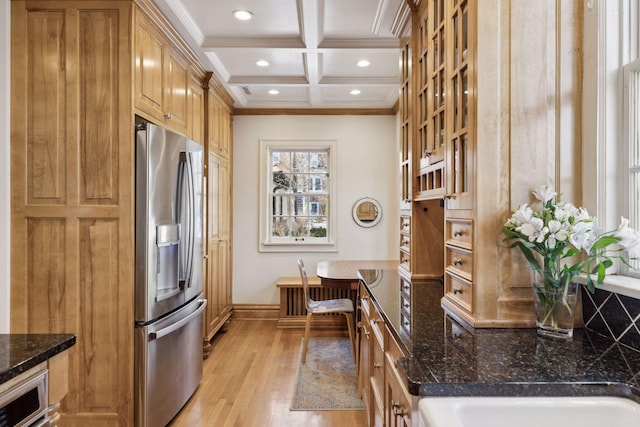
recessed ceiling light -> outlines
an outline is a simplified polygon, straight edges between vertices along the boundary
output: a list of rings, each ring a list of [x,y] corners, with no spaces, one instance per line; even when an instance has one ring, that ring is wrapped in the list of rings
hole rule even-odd
[[[272,89],[267,92],[272,95],[276,95],[279,94],[279,91],[274,89]]]
[[[270,65],[268,61],[264,60],[258,60],[257,62],[256,60],[256,65],[260,67],[266,67]]]
[[[246,21],[252,19],[253,13],[247,10],[236,10],[232,12],[232,14],[235,18],[239,20]]]
[[[350,91],[350,94],[354,95],[358,95],[362,92],[361,91],[357,89],[354,89]]]
[[[357,62],[357,65],[360,67],[368,67],[370,64],[371,63],[367,60],[361,60]]]

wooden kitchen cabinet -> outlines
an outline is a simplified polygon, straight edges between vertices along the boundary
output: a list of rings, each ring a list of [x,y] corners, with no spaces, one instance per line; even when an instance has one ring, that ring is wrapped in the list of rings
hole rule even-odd
[[[203,335],[204,345],[204,356],[208,357],[210,349],[210,341],[217,332],[224,329],[232,314],[231,263],[232,239],[231,208],[232,173],[231,166],[232,159],[231,140],[231,110],[232,100],[208,73],[205,77],[204,91],[205,99],[205,134],[207,157],[207,189],[208,193],[206,253],[208,253],[204,296],[209,301],[205,310]]]
[[[210,152],[208,156],[208,209],[207,240],[208,249],[206,282],[204,292],[209,304],[205,307],[204,356],[208,357],[210,349],[210,341],[217,331],[225,327],[231,316],[232,312],[230,268],[230,227],[229,223],[230,189],[230,170],[228,160],[222,159]]]
[[[150,1],[93,1],[11,0],[11,164],[22,165],[11,170],[11,333],[75,333],[78,343],[68,351],[68,391],[60,406],[60,426],[133,426],[133,322],[134,242],[134,126],[136,114],[201,142],[205,140],[205,90],[202,79],[206,74],[196,58]],[[230,236],[226,236],[226,251],[220,263],[225,265],[223,280],[230,284]],[[230,183],[229,159],[226,160],[223,185],[228,198]],[[217,213],[229,226],[229,199],[223,212]],[[230,306],[229,287],[220,292],[220,299]]]
[[[135,22],[135,42],[134,46],[135,64],[135,106],[141,115],[157,124],[181,134],[188,134],[188,112],[190,80],[190,64],[186,57],[171,43],[163,31],[147,15],[137,12]]]
[[[230,103],[221,96],[219,90],[212,86],[209,90],[207,101],[208,114],[207,118],[209,122],[207,127],[212,130],[208,135],[208,143],[210,152],[215,153],[221,157],[230,158],[231,152],[231,118]]]
[[[551,185],[566,198],[580,204],[581,185],[579,165],[572,154],[580,150],[579,128],[581,67],[582,2],[575,0],[561,2],[551,12],[543,3],[486,1],[481,3],[469,0],[423,0],[402,4],[393,32],[400,40],[402,69],[410,72],[408,79],[403,75],[399,105],[400,162],[402,198],[400,202],[401,221],[399,241],[401,268],[410,282],[443,277],[445,284],[444,307],[475,327],[535,327],[534,313],[526,260],[518,253],[500,245],[502,224],[519,205],[532,202],[531,190],[543,184]]]
[[[412,427],[413,412],[417,411],[417,397],[410,395],[405,385],[406,381],[396,367],[395,363],[398,358],[407,356],[406,352],[402,350],[395,340],[389,326],[375,306],[368,291],[364,285],[360,284],[359,292],[360,326],[358,333],[359,350],[358,383],[366,409],[369,427],[390,426],[397,426]]]
[[[204,145],[205,141],[204,135],[205,131],[204,121],[205,119],[204,90],[202,84],[203,77],[197,71],[193,70],[190,74],[190,85],[188,94],[189,98],[188,110],[189,124],[189,129],[187,136],[191,139]]]

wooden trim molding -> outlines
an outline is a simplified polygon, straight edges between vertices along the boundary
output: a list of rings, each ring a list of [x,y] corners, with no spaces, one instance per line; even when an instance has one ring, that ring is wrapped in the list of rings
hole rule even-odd
[[[388,109],[340,109],[302,108],[298,109],[290,108],[277,108],[271,109],[263,108],[243,108],[235,109],[233,113],[235,115],[364,115],[395,115],[396,113],[393,107]]]
[[[234,304],[232,314],[232,320],[239,319],[278,319],[279,317],[280,308],[278,304]]]

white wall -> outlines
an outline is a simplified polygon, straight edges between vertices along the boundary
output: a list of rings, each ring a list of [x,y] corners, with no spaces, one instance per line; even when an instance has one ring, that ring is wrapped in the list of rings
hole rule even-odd
[[[317,262],[327,260],[373,260],[398,259],[399,199],[399,161],[396,116],[235,116],[233,126],[233,304],[279,304],[279,297],[275,284],[279,276],[298,276],[296,260],[302,255],[309,275],[315,275]],[[333,139],[337,140],[338,170],[338,222],[337,253],[258,253],[259,183],[259,139]],[[381,223],[371,228],[361,228],[353,222],[351,212],[354,202],[363,197],[373,197],[381,203],[383,212]]]
[[[0,333],[7,333],[9,329],[9,314],[10,246],[9,238],[10,234],[10,138],[9,110],[10,98],[10,1],[0,1],[0,94],[4,94],[0,99],[0,237]]]

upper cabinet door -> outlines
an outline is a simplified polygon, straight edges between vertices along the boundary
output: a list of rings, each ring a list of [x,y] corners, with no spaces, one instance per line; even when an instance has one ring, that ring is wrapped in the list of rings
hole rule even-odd
[[[447,209],[474,209],[475,169],[475,114],[473,64],[475,37],[475,19],[470,19],[470,7],[467,1],[458,0],[448,3],[449,7],[445,9],[448,42],[446,46],[446,79],[442,79],[447,86],[444,93],[448,93],[449,112],[446,122],[446,139]]]
[[[134,51],[135,55],[135,106],[139,114],[153,121],[157,124],[182,134],[186,135],[188,130],[188,98],[191,72],[189,61],[173,46],[163,33],[149,18],[142,14],[138,14],[136,18],[136,25]]]
[[[166,81],[165,91],[166,101],[164,109],[165,113],[164,117],[169,127],[185,132],[187,128],[187,96],[189,84],[189,65],[186,59],[173,48],[168,48],[165,67],[167,80]]]
[[[164,38],[158,29],[142,14],[138,14],[135,35],[135,104],[136,108],[143,111],[160,122],[164,122],[165,94],[164,87],[165,55]]]

